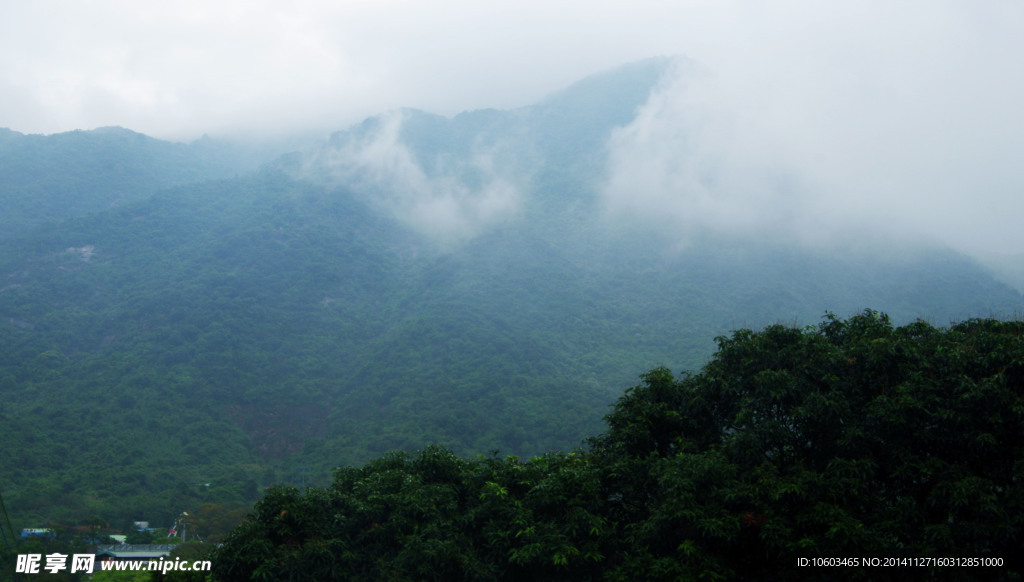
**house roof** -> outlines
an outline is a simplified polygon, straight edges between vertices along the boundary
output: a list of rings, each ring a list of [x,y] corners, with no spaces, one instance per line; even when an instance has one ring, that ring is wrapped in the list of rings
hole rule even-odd
[[[143,559],[167,556],[176,546],[172,544],[140,544],[134,545],[122,544],[120,545],[105,545],[97,546],[94,553],[98,556],[105,555],[121,559]]]

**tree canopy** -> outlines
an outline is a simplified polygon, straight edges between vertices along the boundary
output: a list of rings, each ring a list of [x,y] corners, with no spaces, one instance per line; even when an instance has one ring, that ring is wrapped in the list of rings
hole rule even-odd
[[[902,578],[1019,579],[1024,542],[1024,323],[974,319],[942,329],[921,321],[896,328],[884,314],[868,311],[845,320],[829,314],[820,325],[803,329],[779,325],[717,338],[718,351],[700,372],[675,376],[665,368],[654,368],[620,398],[607,417],[608,430],[571,453],[552,453],[527,460],[495,455],[464,459],[441,447],[384,456],[361,467],[340,468],[330,488],[271,488],[245,522],[231,533],[214,558],[214,576],[222,580],[609,580]],[[918,566],[870,566],[866,558],[917,558]],[[846,558],[842,568],[797,566],[801,559]],[[950,565],[932,558],[978,558],[977,565]]]

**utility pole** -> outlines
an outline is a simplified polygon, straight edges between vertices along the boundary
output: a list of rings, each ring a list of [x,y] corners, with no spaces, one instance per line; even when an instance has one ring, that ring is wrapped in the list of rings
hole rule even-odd
[[[297,488],[301,489],[307,486],[309,481],[310,471],[310,467],[306,466],[307,467],[296,467],[295,470],[294,479]]]
[[[179,522],[181,526],[181,533],[182,543],[186,543],[186,532],[187,524],[186,519],[188,516],[188,512],[183,512],[179,518]]]
[[[12,550],[15,548],[16,540],[2,496],[2,490],[0,490],[0,513],[2,513],[3,521],[2,527],[0,527],[0,535],[4,540],[5,544]]]

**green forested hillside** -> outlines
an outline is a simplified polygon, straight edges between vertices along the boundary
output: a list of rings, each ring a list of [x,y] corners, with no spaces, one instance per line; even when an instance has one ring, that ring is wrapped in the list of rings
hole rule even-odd
[[[529,109],[472,113],[451,119],[409,113],[399,127],[397,154],[379,166],[360,165],[349,145],[382,122],[375,120],[334,137],[319,150],[293,155],[242,177],[182,183],[110,202],[121,191],[117,165],[66,166],[65,183],[76,183],[85,212],[64,213],[58,226],[41,222],[0,241],[0,486],[17,527],[36,527],[49,520],[72,524],[98,516],[114,524],[142,518],[164,525],[181,512],[206,502],[243,507],[272,483],[326,483],[334,466],[360,463],[394,449],[412,450],[435,442],[465,456],[492,451],[528,456],[571,448],[600,428],[602,416],[624,387],[653,366],[695,370],[713,353],[714,337],[738,328],[782,322],[815,323],[827,310],[850,314],[869,306],[887,311],[900,323],[920,316],[938,325],[975,316],[1012,316],[1024,306],[1019,293],[996,281],[971,260],[947,250],[922,247],[916,251],[812,250],[798,245],[707,235],[685,249],[670,250],[657,233],[607,223],[594,202],[602,152],[599,137],[628,119],[658,76],[650,63],[586,83]],[[443,241],[377,196],[388,187],[430,184],[433,202],[449,195],[470,209],[487,184],[500,178],[520,195],[516,212],[475,224],[469,234]],[[30,200],[22,185],[3,191],[26,205],[61,206],[68,197],[62,186],[42,185]],[[152,165],[172,168],[177,183],[187,165],[155,155]],[[82,132],[73,139],[105,143],[106,133]],[[486,164],[463,157],[481,150],[496,152]],[[574,150],[572,136],[583,126],[591,133]],[[160,172],[146,162],[131,180]],[[11,163],[28,175],[36,172],[28,162]],[[385,170],[413,173],[396,182]]]

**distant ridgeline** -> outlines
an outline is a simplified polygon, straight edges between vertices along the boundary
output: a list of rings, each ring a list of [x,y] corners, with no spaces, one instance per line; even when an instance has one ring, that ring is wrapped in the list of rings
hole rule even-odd
[[[171,186],[218,178],[232,177],[255,168],[260,162],[258,148],[233,144],[205,138],[187,145],[162,141],[118,127],[108,127],[89,131],[79,131],[50,135],[26,135],[0,127],[0,205],[5,210],[0,216],[0,238],[6,239],[27,234],[40,225],[51,224],[70,218],[101,212],[122,204],[144,200],[158,191]]]
[[[714,338],[735,329],[777,323],[814,324],[829,310],[844,316],[871,306],[904,323],[919,317],[938,325],[977,316],[1011,317],[1023,311],[1022,297],[967,257],[939,248],[815,251],[794,243],[694,231],[684,245],[661,229],[611,220],[601,198],[609,138],[635,115],[672,61],[656,58],[588,79],[536,105],[511,111],[474,111],[448,119],[412,110],[383,115],[245,173],[236,150],[214,141],[175,145],[116,128],[43,137],[0,131],[0,435],[0,485],[16,530],[52,522],[84,523],[96,516],[122,529],[137,519],[162,524],[209,501],[230,508],[249,506],[272,483],[326,485],[334,468],[437,443],[462,456],[497,451],[525,456],[570,449],[601,429],[603,415],[637,376],[659,365],[675,370],[698,369],[714,351]]]

